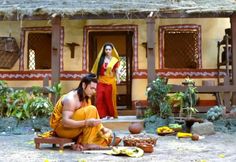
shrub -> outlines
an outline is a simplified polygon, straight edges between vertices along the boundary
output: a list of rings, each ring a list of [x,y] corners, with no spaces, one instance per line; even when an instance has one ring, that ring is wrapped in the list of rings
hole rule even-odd
[[[172,115],[172,111],[169,99],[168,93],[170,92],[171,86],[167,84],[167,80],[163,78],[159,77],[155,80],[148,86],[147,91],[147,97],[149,108],[150,108],[152,112],[157,113],[159,112],[160,113],[160,117],[165,118],[167,118]]]
[[[215,107],[211,107],[207,112],[207,119],[210,121],[214,121],[220,119],[221,116],[222,118],[224,110],[225,107],[223,106],[213,106]]]
[[[9,88],[6,82],[0,80],[0,117],[14,117],[18,119],[19,120],[25,120],[30,118],[34,116],[39,117],[44,117],[44,116],[48,117],[51,113],[53,109],[53,105],[51,101],[47,98],[42,95],[44,94],[40,91],[40,87],[32,87],[32,91],[28,92],[22,89],[20,90],[14,90],[13,88]]]

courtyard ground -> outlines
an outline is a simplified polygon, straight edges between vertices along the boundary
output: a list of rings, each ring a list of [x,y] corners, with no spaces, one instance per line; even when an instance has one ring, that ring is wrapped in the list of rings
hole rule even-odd
[[[190,139],[178,139],[174,136],[158,136],[158,140],[153,153],[147,153],[143,156],[139,158],[135,158],[124,156],[117,156],[102,154],[87,154],[71,150],[68,146],[63,151],[59,151],[58,148],[52,148],[49,144],[42,145],[40,150],[35,149],[33,140],[35,136],[34,134],[20,135],[6,135],[2,134],[0,137],[0,161],[3,162],[83,162],[133,162],[148,162],[152,161],[159,162],[232,162],[236,161],[236,132],[230,133],[216,132],[216,134],[208,136],[198,141],[193,141]],[[128,135],[128,132],[119,132],[115,132],[121,137]],[[122,142],[120,145],[122,146]]]

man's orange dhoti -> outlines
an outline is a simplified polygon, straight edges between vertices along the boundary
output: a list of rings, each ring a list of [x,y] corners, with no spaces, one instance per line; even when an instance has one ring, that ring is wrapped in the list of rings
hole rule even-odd
[[[110,136],[108,137],[103,135],[102,131],[101,130],[103,127],[102,123],[97,126],[91,127],[67,128],[62,125],[62,106],[63,108],[62,101],[61,101],[63,97],[61,97],[61,98],[57,103],[54,109],[54,111],[50,119],[50,125],[54,130],[54,131],[58,137],[74,139],[77,138],[77,143],[84,144],[94,144],[102,146],[108,146],[110,142],[112,137]],[[96,107],[86,103],[86,104],[83,103],[81,107],[76,110],[72,117],[73,120],[78,120],[76,121],[84,120],[92,118],[96,119],[100,119],[99,115],[97,111]]]

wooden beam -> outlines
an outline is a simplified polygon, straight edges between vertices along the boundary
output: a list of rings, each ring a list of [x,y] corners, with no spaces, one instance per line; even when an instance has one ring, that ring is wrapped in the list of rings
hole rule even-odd
[[[198,93],[212,93],[221,92],[219,93],[228,92],[236,92],[236,86],[230,85],[225,85],[221,86],[196,86]],[[178,85],[170,85],[173,87],[171,89],[171,93],[180,92],[181,92],[185,91],[187,87],[186,86]]]
[[[74,42],[70,43],[66,43],[66,46],[69,47],[71,54],[71,58],[74,58],[75,56],[74,57],[75,53],[75,48],[76,46],[80,46],[80,45]]]
[[[222,98],[223,98],[223,102],[227,110],[230,110],[231,108],[231,101],[230,103],[231,95],[231,91],[227,91],[229,92],[224,92]],[[224,86],[226,86],[226,87],[230,85],[230,77],[228,76],[227,75],[224,79]]]
[[[232,85],[235,86],[236,86],[236,13],[234,14],[230,17],[231,27],[232,32],[231,35],[232,39],[231,37],[232,41],[231,45],[232,47]],[[236,94],[235,91],[232,95],[232,104],[234,104],[235,106],[236,102]]]
[[[52,71],[51,84],[52,86],[60,82],[60,41],[61,23],[61,17],[57,16],[52,19],[52,45],[51,62]]]
[[[155,26],[155,18],[147,18],[147,22],[146,20],[147,26],[147,62],[148,78],[148,83],[152,83],[150,82],[156,78],[155,67],[155,39],[156,35]]]

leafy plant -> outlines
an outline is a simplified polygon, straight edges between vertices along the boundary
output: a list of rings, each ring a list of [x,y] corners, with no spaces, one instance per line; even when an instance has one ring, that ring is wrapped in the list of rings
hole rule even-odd
[[[149,107],[145,110],[144,115],[145,116],[143,117],[148,118],[156,114],[157,113],[153,112],[151,108]]]
[[[5,93],[6,91],[6,89],[8,89],[7,83],[5,81],[1,80],[0,81],[0,93],[1,95]]]
[[[57,103],[56,102],[59,98],[61,95],[62,86],[61,83],[57,83],[55,84],[51,87],[47,87],[47,88],[51,93],[55,94],[55,97],[53,103]]]
[[[25,120],[30,118],[34,116],[41,117],[47,116],[47,117],[51,114],[53,107],[52,103],[49,99],[44,97],[40,87],[32,87],[32,91],[28,92],[22,89],[20,90],[14,90],[13,88],[9,88],[6,82],[4,81],[0,81],[0,117],[14,117],[18,119],[19,120]]]
[[[165,118],[167,118],[172,115],[172,111],[168,94],[170,92],[171,86],[167,84],[167,83],[166,79],[160,77],[156,77],[158,78],[152,82],[148,87],[147,90],[147,94],[148,98],[147,98],[149,106],[153,112],[157,113],[160,112],[160,117]]]
[[[183,101],[184,103],[183,97],[184,99],[184,93],[182,92],[178,92],[174,93],[171,97],[171,102],[173,107],[179,107],[179,116],[180,118],[183,114],[183,109],[184,105]]]
[[[27,106],[27,102],[29,101],[29,94],[24,90],[15,90],[9,97],[10,101],[6,104],[8,104],[7,114],[6,112],[7,117],[13,116],[20,120],[24,120],[30,118],[30,115],[29,110]]]
[[[183,92],[178,92],[173,95],[171,100],[176,102],[177,101],[176,105],[178,104],[180,108],[180,112],[179,116],[182,116],[184,113],[187,118],[191,118],[193,114],[197,113],[198,111],[195,106],[196,106],[197,102],[197,90],[194,81],[188,78],[186,78],[184,83],[186,87],[186,90]]]
[[[43,96],[43,94],[41,88],[42,87],[36,86],[32,86],[32,91],[31,92],[33,96]]]
[[[35,116],[39,117],[50,116],[51,113],[53,109],[53,105],[51,101],[47,98],[42,97],[38,96],[36,97],[31,99],[29,103],[29,107],[31,114],[31,116]]]
[[[5,117],[6,116],[7,108],[8,110],[7,105],[8,107],[7,103],[9,102],[9,97],[8,97],[11,93],[14,90],[10,88],[9,88],[6,82],[2,80],[0,80],[0,115],[1,117]]]

